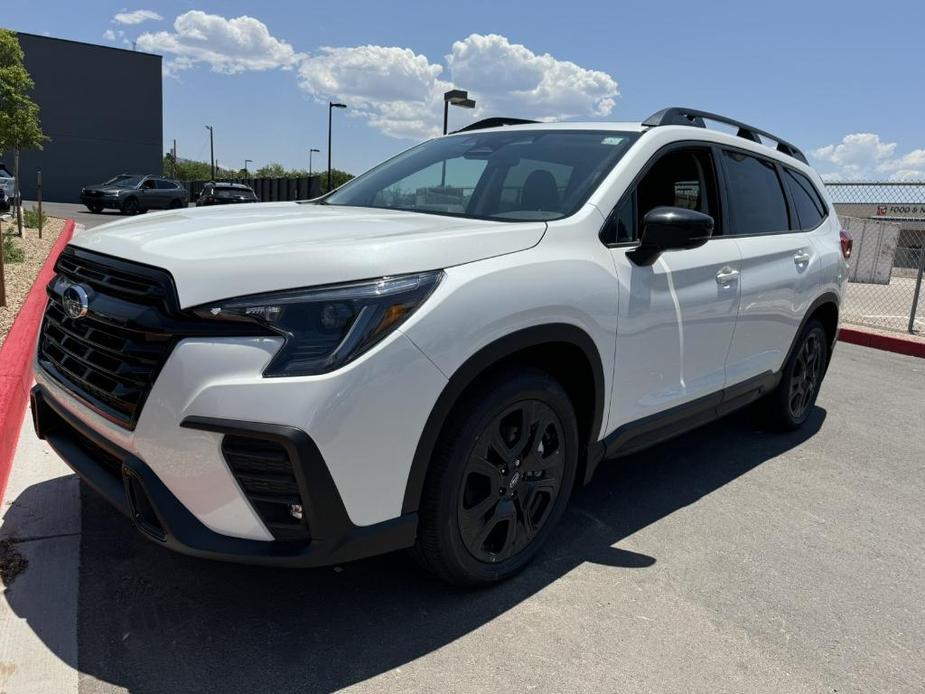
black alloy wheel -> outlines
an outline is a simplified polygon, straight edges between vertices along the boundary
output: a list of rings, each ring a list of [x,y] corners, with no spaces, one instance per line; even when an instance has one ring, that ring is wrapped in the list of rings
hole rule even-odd
[[[482,376],[469,387],[448,415],[429,464],[418,508],[419,521],[417,542],[411,552],[418,563],[449,583],[467,586],[486,586],[511,577],[525,567],[548,539],[568,504],[578,467],[579,431],[574,405],[560,383],[545,371],[526,365],[512,364]]]
[[[802,418],[814,402],[824,371],[824,365],[826,349],[818,330],[808,334],[797,350],[789,384],[789,397],[788,404],[791,416],[796,420]]]
[[[136,198],[129,198],[123,203],[122,208],[122,212],[127,215],[133,215],[138,214],[141,210],[139,202]]]
[[[565,467],[562,424],[555,412],[543,401],[525,400],[515,404],[491,420],[468,459],[458,506],[458,528],[467,550],[481,562],[494,563],[511,557],[530,544],[547,520],[560,491]]]

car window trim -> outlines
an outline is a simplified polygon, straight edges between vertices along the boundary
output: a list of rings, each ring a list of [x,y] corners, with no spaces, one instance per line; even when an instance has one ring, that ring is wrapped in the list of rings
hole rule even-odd
[[[646,162],[637,173],[621,195],[617,202],[608,213],[598,233],[598,238],[606,248],[625,248],[630,249],[640,245],[639,239],[629,241],[608,243],[602,238],[605,231],[619,209],[630,195],[636,195],[636,191],[640,182],[656,163],[667,154],[679,149],[695,149],[708,150],[713,160],[713,171],[721,228],[724,231],[730,228],[729,223],[728,206],[724,195],[725,187],[725,173],[716,162],[720,147],[717,143],[705,140],[680,140],[666,144],[658,149]],[[712,237],[707,242],[728,237],[724,234]],[[638,228],[633,231],[638,234]]]

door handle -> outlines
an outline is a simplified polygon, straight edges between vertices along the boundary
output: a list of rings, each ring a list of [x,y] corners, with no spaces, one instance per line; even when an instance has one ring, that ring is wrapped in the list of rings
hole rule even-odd
[[[811,254],[804,250],[799,250],[793,257],[795,263],[799,265],[807,263],[811,260]]]
[[[715,278],[718,284],[725,285],[737,280],[739,276],[739,271],[728,266],[725,266],[716,273]]]

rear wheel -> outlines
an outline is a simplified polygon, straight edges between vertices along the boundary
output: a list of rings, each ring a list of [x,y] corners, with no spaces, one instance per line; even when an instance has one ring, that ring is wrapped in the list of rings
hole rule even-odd
[[[103,208],[102,209],[102,205],[96,204],[91,204],[86,206],[91,213],[97,214],[101,212]]]
[[[179,209],[183,207],[182,201],[179,199],[173,199],[169,205],[169,209]]]
[[[799,428],[808,418],[814,405],[827,368],[829,357],[829,349],[826,332],[819,321],[811,319],[804,327],[787,362],[784,366],[781,380],[776,389],[760,403],[764,420],[772,428],[785,431]]]
[[[524,568],[544,543],[565,510],[572,489],[577,464],[578,432],[574,408],[560,384],[545,372],[523,366],[486,380],[460,403],[442,435],[429,470],[421,500],[419,535],[413,554],[424,567],[451,583],[470,586],[485,585],[508,578]]]

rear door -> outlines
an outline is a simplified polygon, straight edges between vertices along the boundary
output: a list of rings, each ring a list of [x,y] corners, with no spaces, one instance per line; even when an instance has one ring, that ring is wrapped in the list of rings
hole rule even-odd
[[[723,148],[721,158],[723,168],[730,216],[730,231],[735,237],[742,257],[741,278],[741,299],[738,322],[727,362],[727,372],[730,385],[780,369],[799,328],[804,314],[812,300],[818,265],[817,253],[792,204],[790,190],[797,181],[777,161],[737,149]],[[806,209],[807,225],[818,225],[822,217],[815,218]]]
[[[612,212],[601,237],[611,248],[618,279],[619,310],[614,381],[612,392],[610,430],[706,396],[718,395],[726,384],[725,361],[733,336],[739,303],[739,250],[734,240],[725,239],[714,150],[709,144],[683,144],[660,150]],[[652,266],[638,266],[626,255],[637,243],[645,214],[657,206],[686,207],[713,216],[715,223],[714,237],[700,248],[664,252]]]

